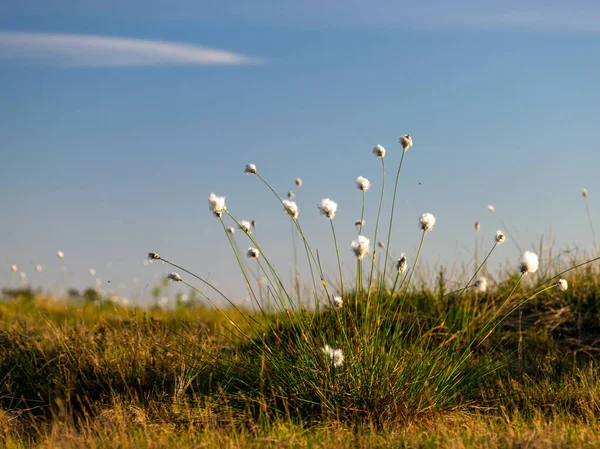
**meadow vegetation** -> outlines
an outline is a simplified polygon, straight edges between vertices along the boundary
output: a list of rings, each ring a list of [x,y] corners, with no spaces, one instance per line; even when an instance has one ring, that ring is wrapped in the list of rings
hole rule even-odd
[[[417,252],[393,260],[390,254],[398,181],[412,138],[402,135],[389,223],[379,225],[385,189],[380,189],[375,227],[363,229],[365,193],[372,185],[362,176],[355,182],[363,201],[363,212],[356,224],[357,236],[351,245],[338,243],[334,225],[337,204],[327,197],[316,207],[329,224],[338,262],[338,274],[324,274],[318,253],[305,238],[293,194],[284,200],[251,163],[244,172],[262,182],[291,221],[296,284],[289,286],[261,248],[252,223],[235,218],[222,197],[210,194],[209,208],[236,257],[253,306],[244,310],[208,281],[154,252],[148,258],[176,267],[165,279],[186,285],[203,301],[178,303],[176,309],[127,307],[89,294],[57,300],[23,289],[5,290],[0,306],[0,444],[6,448],[37,447],[440,447],[599,447],[600,386],[598,360],[600,292],[596,254],[563,252],[553,256],[544,246],[491,274],[486,264],[497,245],[508,243],[506,234],[499,230],[482,260],[468,266],[455,280],[442,268],[425,270],[419,256],[428,232],[436,232],[434,215],[426,213],[416,220],[421,234]],[[338,253],[349,246],[357,260],[353,278],[344,278]],[[385,149],[377,145],[372,151],[383,167],[381,185],[385,185]],[[300,256],[305,258],[309,272],[298,272]],[[247,251],[240,251],[241,237],[251,245]]]

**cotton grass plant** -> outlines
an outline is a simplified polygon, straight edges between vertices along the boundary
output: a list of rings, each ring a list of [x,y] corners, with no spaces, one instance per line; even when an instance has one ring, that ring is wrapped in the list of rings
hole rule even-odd
[[[304,420],[336,420],[382,424],[391,420],[404,420],[434,412],[465,407],[477,393],[477,387],[485,375],[497,369],[500,361],[486,359],[486,348],[493,334],[509,316],[535,297],[552,289],[556,294],[566,291],[568,284],[562,277],[571,267],[554,278],[526,283],[529,291],[523,291],[525,277],[533,278],[539,267],[538,255],[530,251],[523,252],[514,271],[512,284],[506,291],[488,279],[485,266],[495,249],[507,239],[504,231],[497,231],[487,255],[460,289],[446,294],[444,273],[440,272],[440,294],[436,298],[418,290],[412,281],[419,275],[421,254],[428,233],[440,230],[435,216],[427,211],[418,217],[416,233],[402,236],[403,242],[411,238],[418,243],[416,254],[393,259],[389,254],[396,249],[392,234],[401,171],[414,140],[407,134],[399,138],[399,153],[376,144],[371,153],[381,161],[381,186],[372,239],[365,233],[365,195],[372,183],[361,175],[355,181],[361,195],[360,219],[355,222],[357,235],[350,243],[338,242],[334,221],[339,204],[327,197],[317,204],[317,212],[329,221],[338,273],[332,276],[324,272],[319,253],[306,238],[300,220],[311,208],[300,214],[300,200],[292,193],[282,198],[254,164],[246,165],[244,172],[252,180],[261,183],[274,198],[273,207],[289,217],[294,245],[295,286],[284,282],[282,271],[272,263],[271,255],[260,246],[265,241],[256,237],[254,224],[237,218],[226,206],[225,199],[212,193],[209,197],[209,210],[221,227],[235,257],[256,314],[244,310],[206,279],[154,253],[149,254],[149,260],[160,260],[178,269],[169,279],[189,286],[215,307],[230,324],[229,337],[235,350],[196,367],[211,380],[203,385],[207,394],[227,395],[228,401],[261,416],[294,416]],[[391,157],[398,160],[386,240],[377,240],[385,189],[386,160]],[[356,266],[353,280],[344,278],[339,251],[349,251],[355,256]],[[307,296],[301,299],[297,257],[301,252],[308,268]],[[241,237],[250,245],[244,256],[239,249],[234,230],[243,230]],[[228,308],[218,307],[214,295],[224,300]],[[260,293],[262,277],[266,284],[266,298]],[[294,183],[298,189],[304,183],[298,177]],[[257,266],[254,273],[248,261]],[[239,326],[240,319],[248,326]],[[296,236],[300,251],[296,251]]]

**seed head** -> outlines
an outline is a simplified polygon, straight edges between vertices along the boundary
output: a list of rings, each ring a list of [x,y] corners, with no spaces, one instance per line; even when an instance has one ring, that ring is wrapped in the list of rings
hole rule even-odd
[[[153,252],[149,253],[148,254],[147,260],[151,262],[156,261],[154,260],[159,260],[162,258],[156,253],[151,253]]]
[[[239,223],[239,225],[240,229],[244,231],[246,233],[251,233],[251,224],[249,221],[245,220],[241,220]]]
[[[96,274],[96,270],[92,268],[88,270],[88,272],[90,276],[94,277]]]
[[[168,279],[174,281],[182,281],[182,280],[181,276],[177,273],[175,272],[168,274]]]
[[[492,213],[496,212],[495,211],[495,210],[494,206],[490,204],[490,205],[487,206],[487,209]]]
[[[230,234],[234,234],[235,232],[235,231],[234,227],[229,227],[228,226],[227,231]]]
[[[381,249],[385,248],[385,246],[384,242],[380,241],[377,244],[379,248],[383,248]]]
[[[435,216],[430,213],[425,213],[420,216],[419,223],[419,227],[424,231],[431,231],[433,228],[435,224],[436,220]]]
[[[399,138],[399,141],[403,148],[403,151],[406,152],[413,144],[412,138],[409,134],[405,134]]]
[[[378,144],[373,148],[373,150],[372,151],[375,156],[382,159],[385,157],[386,151],[386,150],[382,145]]]
[[[367,191],[370,187],[371,186],[370,181],[362,176],[358,176],[360,177],[357,177],[356,182],[358,189],[362,191]]]
[[[225,197],[218,197],[212,192],[209,197],[209,209],[216,217],[220,218],[226,210]]]
[[[57,256],[59,259],[63,259],[64,258],[64,254],[63,252],[59,250],[58,252],[57,250]]]
[[[397,261],[396,268],[398,272],[398,273],[402,273],[406,271],[407,267],[407,259],[404,254],[401,254],[401,256],[399,260]]]
[[[525,251],[520,258],[519,265],[519,269],[522,274],[532,273],[536,272],[539,266],[539,261],[538,256],[534,253],[529,251]]]
[[[295,195],[294,194],[292,191],[288,191],[287,196],[288,199],[291,200],[293,199]]]
[[[342,297],[338,296],[333,296],[332,299],[332,307],[337,310],[341,309],[343,306],[343,302]]]
[[[332,364],[334,368],[338,368],[342,366],[344,361],[344,357],[343,353],[341,349],[332,349],[329,345],[325,345],[325,347],[321,348],[327,362]]]
[[[481,226],[479,221],[477,221],[474,226],[476,231],[479,231],[480,230],[480,226]]]
[[[338,206],[336,202],[333,201],[327,198],[321,200],[321,203],[317,207],[322,215],[331,220],[334,218]]]
[[[486,278],[480,278],[475,281],[473,285],[478,291],[483,293],[486,292],[488,284],[488,282]]]
[[[38,264],[35,268],[37,272],[41,272],[43,270],[43,266]]]
[[[258,249],[250,247],[247,251],[247,257],[249,258],[258,259],[260,253]]]
[[[587,191],[584,187],[584,189],[582,189],[582,196],[585,198],[587,198]]]
[[[254,220],[252,220],[251,223],[252,228],[255,229],[256,229],[256,221]]]
[[[303,184],[303,182],[301,178],[296,178],[295,182],[296,186],[301,187]]]
[[[370,250],[370,240],[362,235],[359,235],[356,240],[352,241],[351,248],[357,258],[358,259],[362,259]]]
[[[284,207],[284,211],[293,218],[298,219],[299,209],[296,203],[292,201],[288,200],[283,200],[282,202]]]
[[[499,230],[496,232],[495,239],[497,245],[503,243],[506,239],[506,237],[503,231],[501,230]]]
[[[366,222],[364,219],[362,220],[356,220],[355,222],[355,226],[358,232],[359,229],[360,230],[361,227],[365,226]]]
[[[11,267],[11,271],[15,272],[18,271],[18,266],[16,265],[12,265]]]
[[[248,175],[251,174],[256,174],[257,172],[256,166],[253,164],[247,164],[245,168],[245,169],[244,173]]]
[[[557,290],[562,291],[566,291],[568,288],[568,284],[566,280],[564,279],[559,279],[556,285]]]

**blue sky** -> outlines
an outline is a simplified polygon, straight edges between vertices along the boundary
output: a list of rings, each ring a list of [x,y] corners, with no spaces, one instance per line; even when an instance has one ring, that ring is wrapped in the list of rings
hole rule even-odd
[[[471,258],[474,221],[481,220],[483,244],[489,246],[499,223],[486,208],[491,202],[522,248],[531,248],[541,236],[554,235],[558,247],[593,247],[580,190],[587,187],[593,219],[600,220],[596,195],[600,190],[597,127],[600,99],[600,6],[590,1],[568,6],[562,2],[428,2],[426,7],[407,2],[272,2],[168,2],[164,1],[94,2],[4,1],[0,7],[0,205],[0,285],[11,284],[10,265],[17,264],[33,284],[57,290],[60,279],[56,250],[64,250],[70,285],[80,288],[95,283],[86,271],[94,267],[110,292],[123,282],[128,295],[156,281],[154,276],[170,271],[160,264],[142,266],[145,253],[154,250],[212,279],[234,296],[243,296],[241,276],[218,222],[207,211],[207,196],[212,192],[226,196],[229,210],[240,219],[256,219],[263,248],[287,277],[291,268],[290,224],[275,200],[255,178],[243,175],[244,165],[252,161],[282,195],[294,189],[301,209],[300,219],[313,246],[319,248],[327,271],[336,274],[330,229],[315,207],[320,198],[329,197],[340,203],[335,220],[347,274],[355,267],[348,245],[355,236],[354,221],[360,214],[360,193],[353,185],[358,174],[368,177],[374,186],[367,194],[367,237],[372,237],[380,180],[380,163],[370,153],[376,142],[385,146],[388,181],[393,177],[400,155],[398,136],[410,132],[415,143],[406,156],[390,253],[414,253],[420,235],[416,223],[421,212],[433,212],[439,221],[425,243],[424,262],[451,264]],[[516,261],[520,252],[509,242],[496,254],[496,261]],[[302,189],[293,188],[296,176],[305,180]],[[35,264],[45,265],[42,274],[35,273]],[[241,247],[249,246],[238,232]]]

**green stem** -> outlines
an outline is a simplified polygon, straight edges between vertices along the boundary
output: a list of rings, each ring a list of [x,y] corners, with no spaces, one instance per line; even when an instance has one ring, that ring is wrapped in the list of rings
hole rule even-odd
[[[333,236],[337,259],[340,279],[340,290],[342,298],[344,298],[343,281],[343,276],[340,257],[339,253],[339,249],[334,224],[332,218],[330,221]]]

